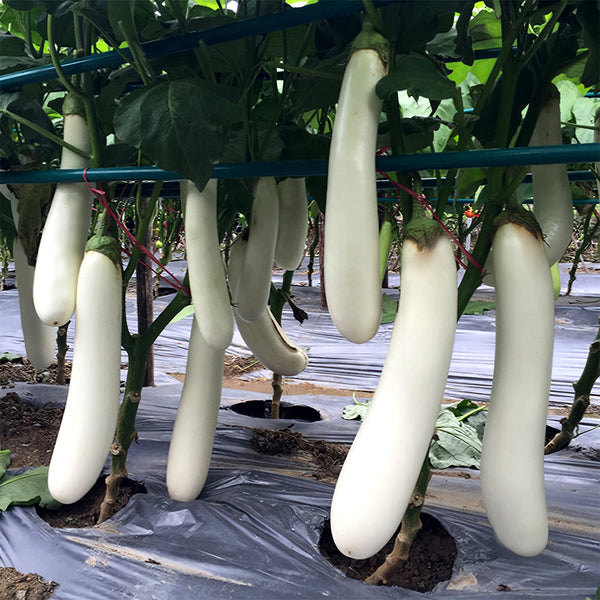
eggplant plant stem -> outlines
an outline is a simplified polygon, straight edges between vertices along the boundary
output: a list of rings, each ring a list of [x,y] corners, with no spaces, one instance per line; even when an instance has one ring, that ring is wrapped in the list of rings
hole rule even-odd
[[[432,475],[429,465],[428,457],[426,457],[413,492],[409,506],[403,517],[400,530],[396,538],[392,552],[386,556],[385,561],[364,582],[375,585],[385,585],[394,571],[404,562],[408,559],[411,546],[422,527],[421,512],[424,504],[426,491]]]
[[[114,506],[118,498],[121,483],[127,476],[126,460],[131,443],[137,439],[137,432],[135,426],[135,420],[140,401],[144,378],[146,371],[146,358],[150,348],[160,333],[173,318],[189,303],[190,297],[180,291],[150,326],[144,334],[128,335],[125,347],[128,353],[129,361],[124,397],[119,412],[115,437],[111,449],[111,470],[105,480],[106,486],[105,496],[101,505],[98,524],[111,517],[114,512]]]
[[[560,431],[546,444],[544,454],[550,454],[556,452],[566,447],[574,437],[574,433],[590,404],[590,395],[594,384],[600,375],[600,327],[590,347],[589,353],[581,375],[577,382],[573,384],[575,395],[574,401],[569,412],[568,416],[561,419],[562,426]]]
[[[70,322],[69,321],[57,328],[57,333],[57,385],[66,385],[65,360],[65,356],[68,349],[67,337],[67,333]]]

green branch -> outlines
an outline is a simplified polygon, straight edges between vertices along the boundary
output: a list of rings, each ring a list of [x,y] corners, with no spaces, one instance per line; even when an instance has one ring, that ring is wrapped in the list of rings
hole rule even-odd
[[[91,159],[91,155],[77,147],[65,141],[49,131],[26,118],[19,115],[7,109],[0,108],[0,113],[2,113],[19,123],[29,128],[53,142],[87,159]]]

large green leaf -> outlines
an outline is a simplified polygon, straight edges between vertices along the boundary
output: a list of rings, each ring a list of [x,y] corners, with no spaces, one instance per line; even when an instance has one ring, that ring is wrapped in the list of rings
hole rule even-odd
[[[482,441],[485,416],[479,407],[468,400],[464,400],[455,404],[442,406],[436,422],[435,431],[436,435],[430,446],[429,459],[433,468],[441,469],[452,467],[479,467],[482,448]],[[370,399],[360,403],[354,397],[354,403],[343,408],[342,418],[349,420],[364,420],[370,405]]]
[[[219,159],[225,143],[228,126],[239,118],[239,108],[224,95],[225,91],[198,78],[188,78],[179,80],[159,83],[153,86],[135,91],[125,97],[115,113],[114,124],[117,138],[141,150],[146,154],[161,168],[177,172],[189,179],[194,180],[201,189],[211,176],[214,163]]]
[[[479,467],[482,448],[482,443],[475,428],[463,421],[459,421],[458,417],[443,407],[439,414],[436,424],[436,437],[430,446],[429,459],[433,468],[441,469],[451,467]]]
[[[390,323],[394,323],[397,313],[398,307],[398,303],[389,296],[383,292],[382,297],[382,312],[381,323],[384,324]]]
[[[0,480],[3,478],[9,465],[11,461],[10,457],[11,451],[7,449],[3,450],[0,450]]]
[[[0,511],[5,511],[10,505],[26,506],[36,504],[44,508],[57,508],[61,505],[51,495],[48,489],[48,467],[38,467],[26,471],[20,475],[4,477],[0,482]]]
[[[423,96],[435,100],[440,100],[453,97],[456,93],[456,85],[450,80],[425,56],[417,54],[408,54],[399,59],[393,72],[381,79],[378,83],[376,89],[378,96],[384,99],[393,93],[402,90],[409,90],[413,96]]]
[[[448,31],[452,26],[455,12],[462,2],[453,0],[430,0],[426,2],[399,2],[383,6],[381,10],[386,28],[391,33],[395,40],[396,52],[400,54],[409,52],[413,50],[423,50],[426,44],[434,38],[438,33]]]

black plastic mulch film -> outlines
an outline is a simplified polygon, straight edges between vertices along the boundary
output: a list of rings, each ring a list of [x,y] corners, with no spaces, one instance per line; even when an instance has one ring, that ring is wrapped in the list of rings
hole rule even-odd
[[[125,508],[106,523],[92,528],[55,530],[39,518],[33,508],[14,508],[0,515],[0,564],[40,575],[59,584],[52,597],[58,600],[169,599],[287,600],[292,598],[358,600],[432,597],[451,600],[498,597],[577,600],[592,597],[600,581],[598,530],[600,511],[598,498],[600,434],[589,432],[567,450],[546,458],[546,484],[551,533],[547,549],[537,557],[525,559],[514,555],[497,543],[482,510],[466,511],[459,499],[478,499],[478,478],[454,477],[443,473],[434,475],[425,511],[439,519],[455,539],[459,551],[452,578],[427,595],[398,588],[374,587],[346,577],[331,566],[318,550],[319,536],[328,517],[333,485],[289,475],[296,467],[287,458],[258,455],[249,449],[250,427],[291,427],[309,438],[350,443],[360,424],[340,419],[348,398],[323,396],[291,396],[285,400],[309,405],[326,417],[319,422],[266,421],[243,416],[227,409],[242,400],[267,399],[259,394],[224,389],[209,478],[200,498],[188,504],[170,500],[165,487],[166,456],[181,387],[167,373],[184,372],[190,318],[169,325],[156,344],[157,387],[144,390],[138,418],[139,444],[132,446],[128,461],[130,476],[146,485],[148,493],[135,495]],[[310,289],[302,279],[295,282],[294,293],[311,318],[301,327],[285,312],[283,325],[292,340],[309,351],[309,367],[295,380],[355,390],[374,390],[393,325],[383,325],[374,340],[359,347],[343,342],[326,313],[318,309],[318,288]],[[572,382],[579,376],[600,316],[600,289],[592,278],[579,277],[574,302],[558,306],[551,403],[565,405],[572,399]],[[494,335],[493,312],[460,319],[446,394],[453,398],[487,399],[491,387]],[[0,294],[2,350],[24,354],[16,291]],[[66,389],[54,386],[17,384],[13,390],[34,403],[65,402]],[[248,353],[237,333],[230,351]],[[592,428],[597,422],[585,420],[582,429]],[[597,388],[591,402],[597,403]]]
[[[128,506],[100,527],[55,530],[39,518],[33,508],[13,508],[0,516],[0,564],[35,573],[59,583],[52,597],[58,600],[135,599],[173,599],[284,600],[294,598],[356,600],[432,597],[452,600],[496,597],[586,600],[600,583],[598,528],[600,513],[598,498],[600,435],[595,431],[578,438],[571,448],[546,458],[546,487],[551,532],[547,549],[536,558],[517,557],[497,543],[480,504],[477,471],[470,478],[456,477],[456,470],[434,475],[424,511],[438,518],[455,539],[459,551],[452,578],[426,595],[399,588],[376,587],[351,579],[332,567],[319,551],[318,540],[328,516],[333,485],[301,477],[299,464],[282,456],[266,457],[248,448],[252,427],[282,428],[288,425],[308,438],[350,443],[360,424],[341,419],[342,408],[352,400],[341,396],[285,396],[284,401],[311,406],[323,415],[321,422],[267,421],[237,414],[229,407],[245,400],[268,399],[262,394],[224,389],[209,477],[201,496],[191,504],[172,501],[166,492],[165,477],[168,446],[181,388],[167,373],[184,372],[190,317],[169,325],[156,344],[157,387],[144,390],[137,421],[140,439],[130,452],[127,465],[132,478],[145,484],[149,493],[134,496]],[[376,341],[360,347],[344,342],[318,304],[318,288],[307,288],[299,274],[292,291],[310,318],[299,326],[286,311],[283,324],[293,341],[309,349],[308,371],[291,380],[333,385],[345,380],[349,390],[373,390],[393,325],[382,325]],[[570,401],[565,387],[579,376],[600,315],[600,287],[592,275],[578,278],[571,301],[558,309],[551,403],[561,405]],[[480,399],[489,394],[493,364],[493,313],[460,319],[447,391],[450,397]],[[3,344],[5,351],[24,352],[15,290],[0,293]],[[58,386],[17,384],[13,391],[35,403],[64,402],[67,390]],[[237,333],[230,351],[247,354]],[[185,271],[183,263],[173,263],[174,271]],[[132,299],[127,308],[132,317],[136,309]],[[169,301],[168,296],[157,299],[158,307]],[[598,422],[585,420],[583,430]]]

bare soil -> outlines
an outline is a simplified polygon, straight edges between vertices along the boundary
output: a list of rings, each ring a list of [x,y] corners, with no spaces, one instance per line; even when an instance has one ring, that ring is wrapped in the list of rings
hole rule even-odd
[[[23,574],[11,567],[0,567],[0,598],[3,600],[46,600],[50,598],[55,588],[58,584],[52,581],[48,582],[38,575],[33,573]]]
[[[50,404],[41,407],[22,400],[17,393],[6,389],[0,400],[0,447],[11,449],[11,468],[48,465],[62,416],[63,407]],[[307,468],[293,471],[296,476],[301,475],[332,483],[336,481],[349,447],[320,440],[308,440],[298,433],[287,429],[275,431],[255,428],[250,443],[251,450],[262,453],[283,455]],[[412,566],[404,568],[402,573],[390,580],[390,584],[419,590],[430,584],[424,582],[433,578],[436,583],[450,577],[455,555],[437,540],[450,536],[438,522],[431,525],[431,519],[425,515],[423,531],[415,542],[415,551],[420,553]],[[105,487],[101,477],[92,490],[80,501],[53,511],[37,508],[38,514],[53,527],[90,527],[96,524]],[[21,574],[11,568],[0,568],[0,599],[25,598],[37,600],[48,599],[57,585],[53,582],[45,582],[36,574]],[[246,389],[268,392],[272,391],[270,379],[262,378],[246,381],[241,379],[246,373],[263,367],[253,357],[247,358],[227,356],[223,385],[235,389]],[[354,578],[365,578],[384,560],[386,549],[368,561],[354,561],[343,556],[333,547],[326,546],[328,524],[325,525],[321,550],[334,566]],[[55,383],[56,370],[52,368],[42,375],[36,372],[25,358],[18,361],[0,364],[0,381],[4,387],[15,381]],[[285,393],[349,395],[349,391],[321,387],[308,383],[285,386]],[[126,479],[115,512],[125,506],[133,494],[146,492],[141,484]],[[432,555],[446,561],[442,567],[438,566]],[[423,570],[417,571],[415,565],[421,564]],[[433,554],[430,543],[435,543]],[[436,533],[428,534],[430,528]]]
[[[422,527],[411,545],[408,559],[396,570],[386,583],[387,586],[396,586],[420,592],[429,592],[439,583],[451,579],[453,566],[457,555],[457,549],[453,537],[436,518],[426,513],[421,513]],[[397,532],[378,553],[369,558],[360,560],[350,559],[339,552],[333,541],[329,521],[327,521],[321,536],[319,545],[321,553],[337,568],[345,573],[347,577],[359,580],[365,580],[385,561],[385,557],[392,551]]]

